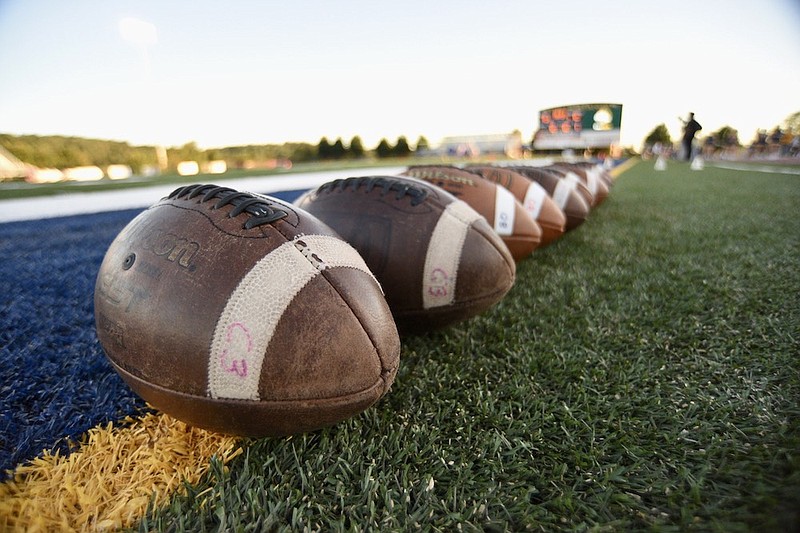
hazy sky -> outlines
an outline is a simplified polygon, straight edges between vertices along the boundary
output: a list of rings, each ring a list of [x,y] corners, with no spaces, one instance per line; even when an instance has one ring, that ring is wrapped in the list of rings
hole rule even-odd
[[[359,134],[367,147],[404,134],[412,143],[422,134],[434,145],[446,135],[502,133],[520,129],[528,141],[536,128],[539,109],[571,103],[606,102],[623,104],[622,143],[638,147],[647,132],[663,121],[675,136],[681,131],[678,117],[694,111],[706,134],[726,124],[738,129],[742,142],[750,142],[757,128],[772,128],[800,108],[800,1],[791,0],[556,1],[513,0],[403,1],[126,1],[0,0],[0,133],[57,134],[121,140],[137,144],[179,145],[194,140],[202,147],[344,138]]]

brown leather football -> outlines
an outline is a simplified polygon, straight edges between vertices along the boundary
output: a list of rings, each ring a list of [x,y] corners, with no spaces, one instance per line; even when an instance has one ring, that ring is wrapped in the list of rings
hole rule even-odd
[[[542,231],[541,247],[549,244],[562,236],[566,228],[566,216],[540,184],[508,168],[492,166],[471,166],[466,169],[476,173],[487,179],[494,182],[510,191],[520,202],[522,206],[538,224]]]
[[[98,338],[113,366],[136,393],[155,407],[192,425],[234,435],[265,436],[301,433],[325,427],[362,412],[387,392],[398,369],[400,345],[397,331],[380,286],[358,253],[315,217],[279,200],[211,185],[194,185],[180,188],[131,220],[111,244],[99,270],[95,291],[95,313]]]
[[[578,179],[588,190],[592,198],[591,208],[598,206],[607,198],[609,191],[604,181],[600,179],[594,168],[584,167],[569,163],[557,163],[557,164],[546,166],[545,169],[557,172],[567,179]]]
[[[579,162],[573,163],[574,166],[581,168],[594,173],[606,186],[610,190],[614,184],[614,180],[606,167],[602,164],[586,161]]]
[[[506,247],[484,218],[467,204],[438,187],[414,178],[377,176],[336,180],[325,184],[299,199],[299,205],[326,223],[359,251],[382,286],[400,332],[418,333],[446,326],[473,316],[487,309],[499,301],[513,285],[515,274],[515,263]]]
[[[542,230],[539,226],[524,209],[511,192],[475,173],[449,166],[412,166],[401,174],[426,181],[442,188],[468,204],[487,220],[506,245],[515,261],[519,261],[530,256],[542,241]]]
[[[588,192],[585,187],[573,181],[564,180],[555,173],[535,167],[519,166],[509,168],[540,184],[547,192],[566,216],[566,231],[573,230],[585,222],[590,212],[590,204],[587,200]]]

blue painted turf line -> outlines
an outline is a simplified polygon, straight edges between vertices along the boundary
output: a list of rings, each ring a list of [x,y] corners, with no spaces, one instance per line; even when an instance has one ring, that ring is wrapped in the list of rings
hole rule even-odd
[[[69,453],[69,442],[74,441],[92,427],[112,421],[116,422],[145,408],[145,404],[126,385],[108,363],[95,335],[93,304],[95,278],[107,248],[119,232],[141,209],[0,224],[0,481],[6,478],[6,470],[37,456],[45,449]],[[290,202],[304,191],[285,191],[271,195]]]

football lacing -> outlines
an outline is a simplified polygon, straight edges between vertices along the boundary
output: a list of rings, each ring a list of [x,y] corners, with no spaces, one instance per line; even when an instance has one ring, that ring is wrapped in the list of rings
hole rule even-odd
[[[355,178],[338,179],[320,186],[317,193],[332,192],[335,190],[344,191],[351,187],[354,191],[363,187],[367,193],[371,192],[374,188],[381,188],[381,196],[385,196],[391,192],[395,192],[395,197],[398,201],[407,196],[411,198],[411,205],[415,206],[423,202],[428,193],[427,189],[413,185],[401,180],[397,180],[385,177],[353,177]]]
[[[268,200],[250,193],[240,192],[230,188],[213,185],[191,185],[175,189],[167,199],[185,199],[190,200],[201,196],[199,203],[204,203],[214,199],[218,199],[210,209],[218,209],[227,205],[235,206],[226,216],[233,218],[243,213],[251,215],[244,225],[244,229],[251,229],[266,224],[270,224],[287,216],[286,212],[271,206]]]

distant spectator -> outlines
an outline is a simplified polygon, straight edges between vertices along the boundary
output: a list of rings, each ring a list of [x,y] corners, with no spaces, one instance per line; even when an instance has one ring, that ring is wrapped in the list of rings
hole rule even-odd
[[[780,157],[788,157],[790,154],[790,150],[792,143],[795,138],[791,128],[790,128],[783,132],[780,141]]]
[[[708,135],[703,141],[702,152],[704,159],[710,159],[714,156],[717,151],[719,147],[719,142],[715,139],[713,135]]]
[[[703,127],[695,120],[693,112],[690,112],[687,122],[680,118],[684,125],[682,143],[685,160],[687,161],[691,160],[693,151],[693,141],[695,136]]]
[[[738,136],[737,131],[729,128],[719,140],[720,151],[721,153],[720,157],[724,159],[730,158],[734,156],[739,146]]]
[[[780,140],[783,134],[782,130],[781,130],[780,126],[776,126],[771,133],[769,137],[769,142],[776,145],[780,143]]]
[[[762,156],[766,153],[767,149],[767,142],[768,136],[766,130],[762,129],[758,129],[756,134],[756,138],[751,148],[751,155]]]

